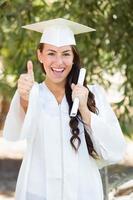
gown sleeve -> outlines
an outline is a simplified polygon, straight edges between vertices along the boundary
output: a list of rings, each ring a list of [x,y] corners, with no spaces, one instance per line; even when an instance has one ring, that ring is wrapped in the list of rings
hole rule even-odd
[[[6,140],[13,141],[18,141],[30,138],[33,127],[33,118],[35,115],[38,96],[39,95],[38,83],[35,83],[32,88],[29,97],[29,101],[27,110],[26,115],[20,104],[20,96],[17,90],[16,91],[11,102],[9,110],[7,114],[4,126],[3,132],[3,136]]]
[[[109,103],[108,103],[105,91],[100,85],[95,85],[90,88],[90,89],[93,93],[95,96],[96,106],[98,109],[98,115],[91,113],[91,128],[90,130],[87,126],[86,129],[88,131],[92,140],[95,149],[98,154],[100,159],[96,160],[97,163],[99,168],[103,168],[102,167],[110,164],[114,164],[121,160],[122,160],[123,157],[125,152],[126,147],[126,143],[121,129],[118,120]]]

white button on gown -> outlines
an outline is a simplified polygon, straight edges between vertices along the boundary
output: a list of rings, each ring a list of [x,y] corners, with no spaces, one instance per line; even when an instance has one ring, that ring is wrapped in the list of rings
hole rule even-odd
[[[71,134],[69,124],[68,104],[65,95],[60,105],[58,104],[54,96],[44,83],[35,83],[31,90],[28,108],[26,115],[20,105],[20,98],[17,90],[11,102],[10,108],[5,123],[3,135],[6,140],[15,141],[26,139],[27,143],[27,148],[20,170],[17,182],[15,196],[15,200],[103,200],[103,192],[100,174],[98,169],[106,165],[113,164],[122,159],[125,149],[125,141],[117,119],[106,99],[103,89],[98,85],[92,85],[88,88],[95,94],[96,104],[99,110],[99,114],[98,115],[91,113],[91,134],[87,126],[86,128],[92,139],[94,146],[100,157],[100,159],[96,161],[88,154],[84,133],[83,123],[79,123],[81,143],[77,154],[73,149],[70,143]]]

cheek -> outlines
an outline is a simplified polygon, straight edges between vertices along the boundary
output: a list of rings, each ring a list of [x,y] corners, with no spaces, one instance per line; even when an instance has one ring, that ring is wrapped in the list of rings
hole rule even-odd
[[[44,69],[47,71],[50,67],[52,63],[52,60],[44,57],[43,62]]]
[[[66,63],[68,64],[64,66],[66,67],[65,71],[67,74],[71,71],[72,67],[72,63]]]
[[[64,64],[65,62],[66,66],[71,67],[73,63],[73,59],[66,59],[68,58],[64,59]]]
[[[48,64],[52,62],[52,59],[44,56],[43,60],[44,64],[48,65]]]

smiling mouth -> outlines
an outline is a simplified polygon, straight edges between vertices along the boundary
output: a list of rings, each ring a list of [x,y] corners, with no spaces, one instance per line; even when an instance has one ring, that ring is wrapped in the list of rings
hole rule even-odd
[[[64,68],[51,68],[53,72],[57,73],[61,73],[66,69]]]

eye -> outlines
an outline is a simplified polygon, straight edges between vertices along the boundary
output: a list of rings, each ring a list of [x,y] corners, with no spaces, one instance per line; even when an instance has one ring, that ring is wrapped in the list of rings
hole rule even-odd
[[[66,56],[70,56],[70,54],[69,53],[65,53],[62,55]]]
[[[52,52],[48,53],[48,55],[53,56],[54,54],[55,53]]]

